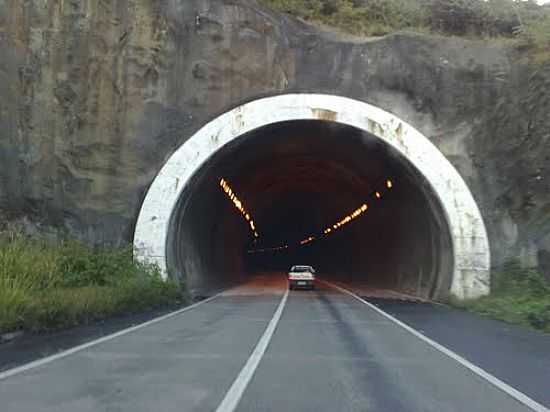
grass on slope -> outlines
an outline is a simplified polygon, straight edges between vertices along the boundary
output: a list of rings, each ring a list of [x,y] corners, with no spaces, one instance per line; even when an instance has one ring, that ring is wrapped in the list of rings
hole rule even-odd
[[[30,239],[15,233],[0,233],[0,333],[18,330],[42,331],[63,328],[87,323],[117,314],[143,311],[162,306],[179,304],[186,299],[179,284],[174,281],[163,281],[157,268],[133,261],[131,248],[113,249],[92,249],[76,241],[54,242]]]
[[[504,0],[259,0],[273,9],[307,20],[330,26],[347,33],[366,36],[377,36],[403,30],[480,38],[506,38],[517,39],[520,45],[529,47],[539,56],[546,56],[550,59],[550,7],[543,7],[532,1]]]
[[[490,295],[479,299],[462,302],[453,302],[458,306],[482,315],[512,323],[525,325],[541,331],[550,332],[550,283],[540,274],[532,270],[521,269],[517,262],[512,261],[507,264],[502,272],[493,274],[492,291]]]

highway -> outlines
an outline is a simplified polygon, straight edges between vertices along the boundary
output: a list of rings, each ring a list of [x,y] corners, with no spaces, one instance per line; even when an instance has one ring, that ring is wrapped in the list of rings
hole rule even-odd
[[[287,291],[285,277],[281,275],[274,278],[259,278],[251,283],[225,292],[208,301],[174,316],[44,361],[0,374],[0,410],[4,412],[165,411],[363,411],[374,412],[529,411],[533,410],[490,382],[354,297],[328,285],[322,285],[315,291]]]

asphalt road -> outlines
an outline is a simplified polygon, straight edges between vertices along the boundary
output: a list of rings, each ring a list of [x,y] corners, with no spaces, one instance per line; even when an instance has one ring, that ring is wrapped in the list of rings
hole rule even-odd
[[[324,288],[314,291],[292,291],[284,298],[286,290],[284,278],[268,281],[264,279],[231,291],[181,314],[8,377],[0,375],[0,411],[5,412],[53,411],[57,412],[104,411],[216,411],[229,394],[239,393],[236,404],[237,411],[367,411],[371,412],[430,411],[438,412],[453,411],[531,411],[507,394],[356,299],[335,289]],[[274,328],[271,335],[265,333],[269,326]],[[265,353],[257,349],[265,343]],[[273,319],[278,311],[281,317]],[[248,380],[242,376],[251,373]]]
[[[550,406],[550,334],[536,331],[526,327],[482,317],[470,312],[441,305],[403,301],[392,299],[374,299],[366,297],[370,302],[434,340],[519,390],[540,403]]]

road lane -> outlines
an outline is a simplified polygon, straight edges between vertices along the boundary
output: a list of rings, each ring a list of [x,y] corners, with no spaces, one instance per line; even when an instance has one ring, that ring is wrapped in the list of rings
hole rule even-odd
[[[248,289],[236,289],[190,311],[139,330],[100,344],[64,358],[0,381],[0,412],[24,412],[41,411],[54,412],[109,411],[211,411],[215,409],[247,360],[272,317],[281,299],[283,287],[266,288],[261,285],[254,285]]]
[[[285,410],[308,411],[362,411],[377,412],[386,411],[399,412],[432,411],[437,412],[466,411],[526,411],[530,410],[489,383],[466,369],[355,299],[332,289],[323,288],[314,292],[292,292],[278,328],[254,378],[241,400],[238,411],[278,411]]]
[[[520,391],[539,403],[550,407],[550,334],[536,331],[522,325],[516,325],[480,316],[471,312],[443,305],[388,299],[374,299],[369,295],[361,297],[433,340],[456,353]]]
[[[285,307],[289,292],[290,291],[286,290],[281,301],[267,327],[251,355],[243,368],[227,392],[224,398],[216,410],[216,412],[233,412],[238,405],[242,396],[262,359],[274,333]]]

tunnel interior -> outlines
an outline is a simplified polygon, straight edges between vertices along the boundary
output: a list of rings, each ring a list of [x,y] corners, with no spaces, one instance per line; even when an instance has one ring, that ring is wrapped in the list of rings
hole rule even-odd
[[[452,243],[447,222],[439,201],[426,181],[408,161],[388,144],[364,131],[334,122],[321,120],[303,120],[278,123],[262,127],[239,137],[218,150],[190,179],[171,217],[167,248],[168,270],[185,283],[193,295],[208,295],[219,289],[243,282],[257,274],[285,272],[294,264],[314,265],[319,276],[349,284],[359,284],[400,291],[426,298],[441,299],[448,297],[453,273]],[[244,213],[234,204],[239,199]]]

